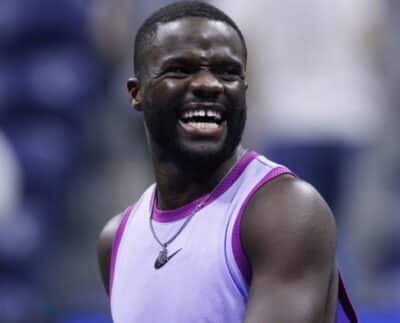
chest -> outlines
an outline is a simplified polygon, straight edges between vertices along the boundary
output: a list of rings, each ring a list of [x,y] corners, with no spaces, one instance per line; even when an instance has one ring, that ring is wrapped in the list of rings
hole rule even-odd
[[[226,321],[225,315],[241,316],[239,313],[244,306],[241,295],[237,292],[231,277],[226,257],[226,244],[227,230],[230,219],[230,204],[218,199],[195,214],[176,237],[168,246],[168,253],[170,257],[167,263],[157,270],[154,265],[161,248],[150,228],[148,203],[143,203],[131,216],[121,242],[118,252],[111,301],[114,322],[164,322],[168,316],[168,322],[217,322]],[[161,242],[166,242],[177,233],[187,218],[169,223],[153,222],[154,232]]]

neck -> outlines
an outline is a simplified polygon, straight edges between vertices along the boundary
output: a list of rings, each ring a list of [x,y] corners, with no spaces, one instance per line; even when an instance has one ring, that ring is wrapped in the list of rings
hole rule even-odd
[[[184,169],[176,163],[172,161],[167,162],[154,158],[153,162],[157,187],[157,208],[164,210],[172,210],[183,206],[191,202],[212,191],[222,180],[231,169],[243,155],[246,151],[240,146],[239,146],[230,157],[214,168],[208,169],[207,174],[202,174],[198,171]]]

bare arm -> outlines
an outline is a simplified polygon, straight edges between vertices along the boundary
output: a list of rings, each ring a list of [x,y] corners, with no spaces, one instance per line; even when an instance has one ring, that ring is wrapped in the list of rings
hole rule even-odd
[[[122,213],[110,219],[104,227],[99,236],[97,245],[98,257],[98,261],[101,275],[104,286],[108,295],[109,295],[109,286],[110,268],[112,247],[115,235],[121,221]]]
[[[248,305],[245,319],[246,323],[329,323],[334,322],[337,291],[337,274],[335,262],[335,225],[333,217],[325,202],[315,190],[308,184],[285,174],[262,187],[255,195],[248,205],[241,226],[241,235],[245,251],[248,255],[253,269],[253,276],[250,288]]]

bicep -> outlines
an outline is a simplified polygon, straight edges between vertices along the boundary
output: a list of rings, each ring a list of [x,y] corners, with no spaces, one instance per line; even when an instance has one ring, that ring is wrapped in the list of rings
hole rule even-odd
[[[112,248],[115,235],[121,221],[122,215],[117,215],[110,219],[101,232],[98,238],[97,245],[98,263],[103,284],[106,290],[107,294],[109,294],[110,267],[111,262]]]
[[[335,274],[335,226],[332,215],[322,198],[309,186],[297,180],[289,180],[283,179],[272,186],[263,188],[256,195],[249,205],[241,227],[242,237],[245,249],[249,256],[253,271],[253,276],[249,293],[249,298],[245,323],[256,322],[280,322],[284,323],[294,322],[299,323],[326,322],[326,308],[331,296],[330,290],[331,282]]]
[[[332,302],[329,298],[331,288],[333,288],[330,282],[334,274],[332,270],[329,275],[310,273],[305,272],[292,279],[288,279],[279,275],[263,275],[265,276],[254,275],[249,294],[249,299],[246,314],[246,323],[269,323],[273,322],[290,323],[313,323],[331,322],[333,316],[327,312],[331,310],[327,306]]]

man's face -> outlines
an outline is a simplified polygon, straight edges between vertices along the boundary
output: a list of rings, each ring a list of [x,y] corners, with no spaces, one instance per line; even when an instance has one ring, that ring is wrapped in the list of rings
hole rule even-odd
[[[198,166],[222,162],[231,156],[241,139],[246,117],[245,50],[237,32],[227,23],[195,17],[190,17],[163,24],[158,27],[152,43],[141,52],[141,85],[145,123],[151,142],[165,158],[172,158],[187,165]]]

